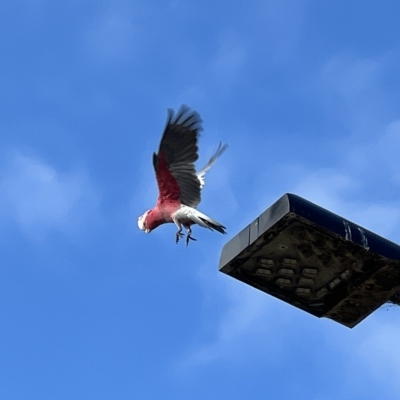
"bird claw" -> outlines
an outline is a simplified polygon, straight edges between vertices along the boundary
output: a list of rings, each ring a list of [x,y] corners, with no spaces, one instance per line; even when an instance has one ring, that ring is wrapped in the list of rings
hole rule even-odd
[[[188,246],[189,240],[197,241],[197,239],[193,238],[189,233],[186,237],[186,247]]]
[[[180,232],[177,232],[176,235],[176,243],[178,243],[180,238],[184,236],[184,234]]]

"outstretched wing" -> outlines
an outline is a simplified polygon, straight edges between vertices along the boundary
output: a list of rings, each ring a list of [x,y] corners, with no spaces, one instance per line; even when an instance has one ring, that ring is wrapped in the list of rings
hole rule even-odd
[[[201,190],[204,187],[205,183],[204,179],[207,172],[211,167],[216,160],[220,157],[227,148],[228,146],[229,145],[225,144],[223,146],[221,141],[217,149],[208,162],[203,168],[203,169],[198,172],[197,171],[197,176],[200,182],[200,186]]]
[[[200,201],[201,183],[196,173],[194,163],[198,158],[198,149],[197,142],[199,133],[202,129],[201,123],[202,121],[198,113],[185,106],[181,106],[176,115],[169,108],[167,123],[161,141],[158,154],[153,153],[153,163],[159,190],[159,199],[166,200],[166,199],[180,201],[181,203],[190,207],[196,207]]]

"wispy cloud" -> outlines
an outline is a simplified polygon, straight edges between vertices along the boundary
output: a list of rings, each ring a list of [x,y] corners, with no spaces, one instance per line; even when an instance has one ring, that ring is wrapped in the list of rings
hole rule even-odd
[[[400,119],[389,122],[385,127],[374,132],[374,134],[369,136],[367,140],[356,143],[349,153],[347,157],[346,163],[360,175],[367,177],[379,177],[380,181],[384,171],[385,181],[396,184],[400,184],[400,165],[398,156],[400,149]]]
[[[264,294],[220,274],[215,277],[216,271],[211,272],[207,267],[199,272],[199,277],[203,284],[206,304],[211,298],[214,305],[207,311],[209,322],[212,326],[211,332],[206,333],[202,332],[196,339],[197,343],[191,346],[190,350],[179,359],[176,366],[179,370],[186,371],[187,369],[200,367],[223,360],[228,360],[235,364],[239,364],[249,357],[265,356],[267,354],[273,357],[278,354],[282,344],[278,341],[272,346],[266,346],[260,349],[258,344],[261,337],[269,337],[279,324],[276,319],[273,324],[271,322],[276,314]],[[220,316],[214,309],[219,309],[221,304],[229,304]]]
[[[400,222],[400,166],[397,155],[400,150],[400,124],[398,120],[389,123],[387,127],[377,132],[361,143],[346,141],[342,147],[340,160],[341,164],[331,168],[323,168],[316,171],[304,170],[304,165],[302,174],[294,188],[294,192],[319,204],[360,224],[383,235],[394,234]]]
[[[390,313],[393,321],[381,320],[373,326],[374,329],[364,338],[358,348],[358,355],[368,368],[371,376],[377,383],[386,384],[390,382],[390,388],[400,394],[400,366],[398,361],[400,356],[398,344],[398,340],[400,333],[400,326],[394,321],[399,315],[399,308]]]
[[[219,39],[219,47],[218,52],[212,63],[213,72],[218,76],[218,83],[228,84],[232,84],[235,79],[244,66],[246,61],[246,50],[242,40],[235,32],[224,32]]]
[[[278,63],[286,62],[297,50],[306,22],[306,15],[307,1],[298,1],[294,2],[289,0],[280,1],[276,0],[271,0],[261,3],[262,7],[260,11],[266,22],[266,30],[268,34],[267,40],[265,40],[266,44],[271,50],[273,60]]]
[[[337,133],[337,139],[333,140],[332,136],[327,137],[331,152],[325,148],[320,149],[327,156],[329,167],[315,168],[310,161],[302,160],[296,165],[283,165],[281,169],[283,173],[288,172],[291,189],[285,184],[285,189],[294,192],[366,227],[383,235],[394,235],[400,222],[400,165],[398,158],[400,147],[400,130],[399,113],[388,113],[386,106],[388,94],[382,91],[380,82],[387,78],[384,73],[391,70],[390,64],[394,58],[382,57],[366,59],[347,54],[337,54],[324,64],[311,87],[316,98],[336,120]]]
[[[37,238],[50,231],[58,231],[64,233],[75,233],[87,223],[98,211],[99,197],[92,185],[85,171],[78,171],[66,173],[60,172],[54,167],[36,157],[24,155],[18,152],[4,158],[9,161],[2,165],[0,170],[1,210],[2,224],[14,223],[25,233],[32,237]]]
[[[108,11],[96,19],[86,33],[86,43],[87,47],[92,54],[105,63],[125,61],[131,57],[134,46],[134,26],[132,20],[129,16],[116,11]]]
[[[338,55],[331,58],[325,65],[322,72],[325,79],[331,83],[333,91],[335,90],[341,94],[347,99],[352,99],[361,92],[369,89],[376,85],[377,81],[377,76],[381,67],[379,61],[372,59],[353,58],[348,55]]]
[[[393,113],[393,102],[389,101],[390,93],[383,90],[383,82],[390,77],[391,64],[395,61],[395,57],[388,57],[384,54],[380,56],[366,58],[360,57],[351,52],[340,52],[330,57],[316,74],[316,78],[311,85],[314,94],[319,100],[319,104],[324,107],[326,112],[340,124],[347,133],[360,138],[374,133],[385,124],[389,123],[391,118],[398,113]]]

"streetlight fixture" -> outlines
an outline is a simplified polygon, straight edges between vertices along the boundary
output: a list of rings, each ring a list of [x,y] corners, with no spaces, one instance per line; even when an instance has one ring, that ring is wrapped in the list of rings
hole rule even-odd
[[[285,194],[224,246],[220,260],[220,271],[318,317],[327,317],[348,327],[352,328],[387,301],[400,303],[400,246],[393,243],[367,230],[296,195]]]

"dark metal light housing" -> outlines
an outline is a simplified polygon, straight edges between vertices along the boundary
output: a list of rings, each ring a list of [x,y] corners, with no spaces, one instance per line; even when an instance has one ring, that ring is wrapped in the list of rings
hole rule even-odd
[[[398,302],[400,289],[400,246],[389,241],[296,195],[287,193],[224,246],[220,261],[220,271],[314,315],[318,317],[328,317],[348,327],[352,328],[387,301]]]

